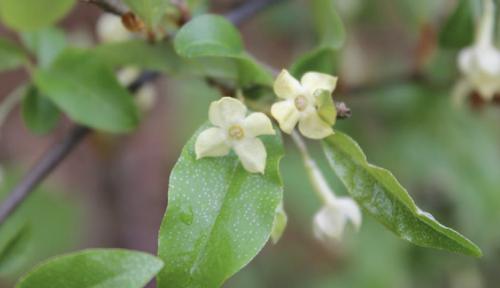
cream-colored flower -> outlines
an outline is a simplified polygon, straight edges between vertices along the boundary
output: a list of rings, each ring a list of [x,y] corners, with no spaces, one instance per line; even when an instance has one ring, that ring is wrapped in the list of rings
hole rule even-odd
[[[338,198],[333,198],[327,203],[323,207],[314,217],[313,228],[315,237],[327,244],[341,240],[345,226],[349,220],[357,230],[360,227],[362,218],[360,210],[356,202],[348,197],[340,197]]]
[[[315,72],[309,72],[304,74],[300,82],[293,77],[287,70],[282,70],[278,76],[274,83],[274,91],[278,97],[285,100],[273,104],[271,108],[271,114],[279,123],[281,129],[286,133],[290,134],[298,123],[300,132],[305,136],[312,139],[321,139],[330,135],[334,132],[331,127],[333,124],[322,118],[318,112],[319,107],[318,99],[321,94],[326,91],[331,94],[336,86],[337,78],[326,74]]]
[[[462,94],[455,96],[463,99],[463,93],[469,94],[471,90],[476,90],[486,100],[491,100],[496,93],[500,92],[500,51],[493,45],[495,8],[492,0],[484,0],[483,11],[478,28],[475,42],[473,46],[463,49],[460,53],[458,59],[459,68],[463,74],[466,82],[470,88],[466,91],[457,90]]]
[[[243,103],[236,99],[224,96],[221,100],[212,102],[209,109],[209,120],[215,127],[209,128],[200,133],[195,144],[195,150],[197,158],[224,156],[228,154],[231,148],[235,151],[246,170],[252,173],[264,173],[265,169],[267,155],[265,147],[262,141],[256,136],[265,135],[274,135],[275,133],[270,120],[264,113],[252,113],[246,117],[247,109]]]
[[[100,41],[105,42],[118,42],[128,40],[132,38],[133,34],[129,31],[126,28],[123,24],[121,18],[115,15],[109,13],[105,13],[98,19],[96,29],[96,33]]]

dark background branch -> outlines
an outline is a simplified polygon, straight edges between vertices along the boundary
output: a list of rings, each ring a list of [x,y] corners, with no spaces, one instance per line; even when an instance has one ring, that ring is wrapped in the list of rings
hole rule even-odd
[[[4,201],[0,207],[0,226],[30,194],[65,158],[68,154],[72,152],[77,146],[92,130],[84,126],[79,125],[75,125],[62,140],[50,148],[48,150],[24,177],[20,183],[8,194],[8,198]],[[146,83],[150,82],[157,78],[158,74],[154,72],[145,72],[126,88],[133,93]]]

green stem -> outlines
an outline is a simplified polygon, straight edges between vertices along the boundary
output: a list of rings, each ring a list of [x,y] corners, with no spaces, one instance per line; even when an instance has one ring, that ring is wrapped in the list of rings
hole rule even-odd
[[[314,160],[310,155],[305,142],[300,134],[295,130],[291,133],[291,137],[299,150],[303,160],[304,166],[306,169],[311,183],[317,195],[322,201],[325,204],[335,201],[335,194],[328,184],[324,176],[318,166]]]

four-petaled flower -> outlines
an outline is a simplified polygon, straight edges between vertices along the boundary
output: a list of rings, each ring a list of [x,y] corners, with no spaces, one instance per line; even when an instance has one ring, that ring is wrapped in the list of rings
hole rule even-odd
[[[265,147],[262,141],[256,137],[262,135],[274,135],[275,133],[270,119],[263,113],[252,113],[246,117],[247,109],[243,103],[233,98],[228,97],[224,97],[218,101],[212,102],[209,109],[209,120],[215,127],[209,128],[203,131],[198,137],[195,144],[196,158],[226,156],[232,147],[236,153],[244,168],[251,173],[264,173],[267,155]]]
[[[359,207],[355,201],[348,197],[331,197],[331,198],[314,217],[313,228],[315,237],[327,244],[331,244],[333,242],[341,240],[345,226],[348,220],[352,223],[355,228],[359,230],[362,216]]]
[[[460,52],[458,60],[459,68],[465,77],[465,81],[461,82],[457,88],[456,96],[460,100],[470,93],[471,90],[476,90],[486,100],[491,100],[496,93],[500,92],[500,51],[493,46],[494,26],[494,18],[495,8],[492,0],[484,0],[483,14],[481,17],[474,45],[464,49]]]
[[[287,70],[282,70],[278,76],[274,83],[274,91],[278,97],[285,100],[273,104],[271,108],[271,114],[279,123],[281,130],[289,135],[299,122],[299,131],[306,137],[313,139],[321,139],[330,135],[334,132],[331,127],[332,123],[325,121],[318,112],[319,106],[319,97],[322,93],[327,92],[329,97],[335,88],[337,82],[337,78],[326,74],[315,72],[309,72],[304,74],[300,82],[293,77]]]

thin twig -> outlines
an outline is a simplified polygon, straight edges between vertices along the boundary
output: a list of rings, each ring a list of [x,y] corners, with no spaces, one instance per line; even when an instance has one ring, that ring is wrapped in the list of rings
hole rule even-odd
[[[265,8],[271,5],[284,1],[285,0],[247,0],[244,4],[240,6],[225,14],[225,17],[235,25],[240,25],[260,11]]]
[[[12,191],[0,207],[0,226],[8,218],[23,201],[27,198],[40,182],[42,182],[64,159],[92,130],[84,126],[79,125],[75,125],[62,140],[50,148],[25,176],[22,180]],[[136,92],[140,87],[156,78],[158,74],[154,72],[145,72],[126,88],[132,93]]]
[[[121,9],[112,4],[105,0],[81,0],[82,2],[95,5],[103,11],[109,13],[119,16],[122,16],[125,12]]]

